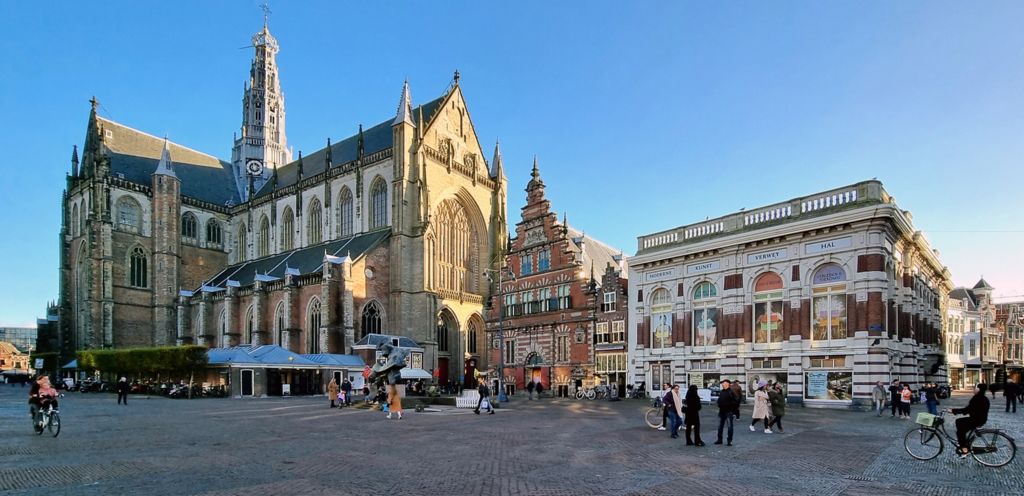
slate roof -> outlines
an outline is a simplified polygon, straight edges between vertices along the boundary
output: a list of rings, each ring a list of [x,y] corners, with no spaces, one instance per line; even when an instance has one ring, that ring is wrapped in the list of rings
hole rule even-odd
[[[948,297],[953,300],[960,301],[967,300],[967,305],[966,310],[971,311],[977,311],[977,298],[973,291],[962,287],[954,288],[949,294]]]
[[[368,155],[393,147],[392,123],[395,117],[391,117],[363,131],[363,155]],[[357,133],[342,140],[331,144],[331,156],[332,166],[338,166],[352,161],[358,158],[358,148],[359,134]],[[325,171],[327,167],[327,146],[302,158],[303,177],[308,178]],[[277,190],[298,183],[298,159],[277,169]],[[417,107],[412,111],[416,127],[423,125],[419,120],[422,111],[423,119],[429,123],[446,96],[443,96]],[[272,181],[268,181],[255,197],[259,197],[271,194],[275,187]]]
[[[318,363],[310,360],[301,355],[276,345],[262,345],[260,346],[240,346],[224,348],[212,348],[207,351],[209,365],[228,365],[237,364],[271,366],[308,367],[317,367]]]
[[[988,290],[995,289],[985,281],[983,277],[979,280],[979,282],[971,289],[990,289]]]
[[[204,284],[224,288],[227,280],[238,281],[242,287],[253,284],[257,272],[281,279],[285,278],[285,268],[297,269],[302,274],[321,272],[325,253],[334,256],[348,256],[355,261],[390,236],[390,229],[382,229],[350,237],[331,241],[229,266]]]
[[[410,338],[403,336],[398,336],[382,334],[370,333],[365,336],[357,342],[354,346],[370,346],[375,347],[381,343],[388,342],[392,339],[395,338],[399,339],[399,347],[408,348],[422,348],[415,341]]]
[[[335,366],[357,368],[362,369],[365,365],[364,361],[359,357],[355,355],[335,354],[304,354],[302,357],[319,364],[329,366]]]
[[[241,201],[233,179],[230,163],[169,141],[174,171],[180,181],[182,195],[198,200],[219,205],[237,204]],[[114,176],[140,185],[151,186],[152,182],[151,176],[157,168],[165,140],[131,128],[97,115],[97,124],[102,127],[105,134],[103,143],[110,158],[111,171]]]
[[[614,267],[620,265],[612,258],[622,254],[621,250],[611,247],[596,239],[581,232],[570,225],[568,228],[568,235],[571,239],[570,246],[579,254],[579,245],[578,240],[583,239],[583,255],[582,260],[584,268],[587,272],[588,278],[591,267],[593,267],[595,277],[600,284],[600,278],[609,263]],[[621,270],[621,276],[626,278],[627,271],[625,265],[626,256],[623,256],[623,270]]]

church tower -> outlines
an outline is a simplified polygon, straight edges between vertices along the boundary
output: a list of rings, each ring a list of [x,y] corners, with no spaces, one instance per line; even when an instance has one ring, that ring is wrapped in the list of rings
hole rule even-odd
[[[255,52],[252,61],[249,80],[243,86],[241,136],[235,136],[232,152],[233,173],[240,196],[244,202],[270,179],[273,169],[293,161],[291,152],[288,148],[285,129],[285,114],[284,95],[281,89],[276,58],[279,47],[276,39],[269,33],[266,17],[262,31],[253,35],[252,42]]]
[[[175,303],[179,288],[181,223],[181,183],[175,172],[171,159],[169,145],[165,137],[164,145],[158,165],[151,177],[152,205],[152,256],[153,262],[152,273],[153,343],[158,346],[166,346],[175,344],[176,326],[177,321]]]

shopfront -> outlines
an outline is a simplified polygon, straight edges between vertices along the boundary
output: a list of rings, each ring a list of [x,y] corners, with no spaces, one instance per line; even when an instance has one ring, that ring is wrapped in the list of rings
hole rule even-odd
[[[842,356],[835,357],[812,357],[810,367],[804,371],[804,400],[806,406],[830,406],[840,404],[852,404],[854,376],[852,370],[846,367],[846,357]]]

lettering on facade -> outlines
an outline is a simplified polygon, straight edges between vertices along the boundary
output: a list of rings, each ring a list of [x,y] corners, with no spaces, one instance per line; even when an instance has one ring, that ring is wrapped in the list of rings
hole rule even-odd
[[[776,250],[751,254],[747,256],[747,263],[753,264],[786,259],[787,257],[787,248],[782,248]]]
[[[696,274],[716,270],[720,268],[720,263],[719,259],[714,261],[706,262],[687,266],[686,270],[687,274]]]
[[[670,269],[666,269],[649,272],[644,274],[644,282],[652,282],[664,280],[678,278],[678,271],[675,267]]]
[[[831,252],[841,249],[850,248],[852,245],[852,237],[846,237],[823,241],[808,243],[804,245],[805,254],[811,254]]]

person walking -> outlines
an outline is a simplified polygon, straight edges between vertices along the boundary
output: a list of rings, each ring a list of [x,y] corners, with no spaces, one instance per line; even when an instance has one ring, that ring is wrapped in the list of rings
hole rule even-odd
[[[948,410],[952,413],[958,415],[968,415],[968,417],[956,419],[956,426],[958,445],[958,453],[962,459],[970,454],[970,449],[968,445],[966,437],[968,432],[982,426],[987,422],[987,418],[990,407],[990,401],[984,396],[988,385],[980,383],[975,385],[975,393],[970,400],[967,406],[963,408]]]
[[[899,380],[893,380],[889,388],[891,408],[891,417],[895,418],[898,410],[902,413],[901,400],[901,389]]]
[[[782,384],[777,382],[773,386],[768,388],[768,394],[773,416],[768,426],[769,429],[776,425],[780,433],[784,432],[781,420],[785,414],[786,403],[786,399]]]
[[[755,401],[752,416],[752,421],[749,427],[750,431],[756,431],[755,426],[759,421],[763,421],[764,429],[764,433],[771,434],[772,432],[769,426],[769,418],[771,414],[771,410],[769,400],[769,396],[765,390],[767,385],[767,381],[759,381],[758,388],[754,395]]]
[[[342,380],[341,389],[342,393],[343,391],[344,404],[350,407],[352,403],[351,396],[352,388],[353,390],[352,384],[348,378]]]
[[[362,390],[364,403],[370,403],[371,399],[370,393],[370,389],[368,385],[364,384],[364,386]]]
[[[736,420],[739,420],[741,418],[740,411],[741,404],[745,402],[745,397],[741,386],[739,381],[731,383],[730,389],[736,401],[736,405],[734,415]]]
[[[924,389],[925,401],[928,412],[932,415],[938,415],[938,406],[940,403],[938,399],[938,388],[936,383],[929,383]]]
[[[662,431],[667,430],[669,423],[668,421],[669,417],[669,409],[667,396],[670,395],[671,385],[665,382],[662,386],[661,396],[662,408],[662,425],[657,429]]]
[[[731,383],[729,380],[723,380],[721,384],[721,391],[718,398],[719,420],[719,424],[717,432],[717,441],[713,444],[721,445],[723,441],[723,430],[728,423],[727,440],[727,446],[732,446],[733,435],[734,431],[734,420],[739,404],[738,399],[730,389]]]
[[[489,414],[494,414],[493,408],[490,402],[490,390],[486,383],[481,381],[478,390],[479,395],[477,407],[473,410],[475,414],[479,415],[482,406],[486,408]]]
[[[678,385],[673,385],[666,396],[666,407],[668,410],[668,414],[671,425],[670,430],[671,438],[678,438],[678,432],[682,422],[682,399],[680,393],[680,389]]]
[[[338,397],[339,386],[334,378],[332,378],[329,383],[327,387],[327,391],[330,402],[330,408],[335,408]]]
[[[689,387],[684,400],[684,405],[683,412],[685,415],[685,431],[686,445],[693,445],[699,447],[705,446],[700,435],[700,423],[699,412],[702,406],[700,398],[698,394],[698,387],[692,383]],[[693,436],[691,441],[691,431]]]
[[[540,400],[542,394],[544,390],[544,387],[541,381],[537,380],[535,386],[535,391],[537,396],[537,400]]]
[[[118,405],[122,404],[127,405],[127,396],[130,389],[130,386],[127,381],[126,377],[121,377],[119,381],[116,386],[117,398]]]
[[[1016,413],[1017,402],[1017,398],[1019,394],[1019,387],[1011,378],[1007,378],[1003,393],[1006,400],[1006,411],[1007,413],[1011,412],[1011,404],[1012,406],[1012,413]]]
[[[392,384],[387,386],[387,398],[389,410],[387,416],[388,420],[392,418],[392,413],[397,413],[397,419],[403,419],[403,412],[401,400],[401,396],[396,385]]]
[[[533,399],[533,395],[535,388],[535,384],[533,380],[531,380],[527,383],[526,387],[528,394],[528,400],[532,400]]]
[[[910,419],[910,408],[913,396],[908,384],[903,384],[900,394],[900,419]]]
[[[888,393],[882,381],[878,381],[872,390],[872,398],[874,406],[874,410],[877,414],[878,417],[881,417],[885,404]]]

